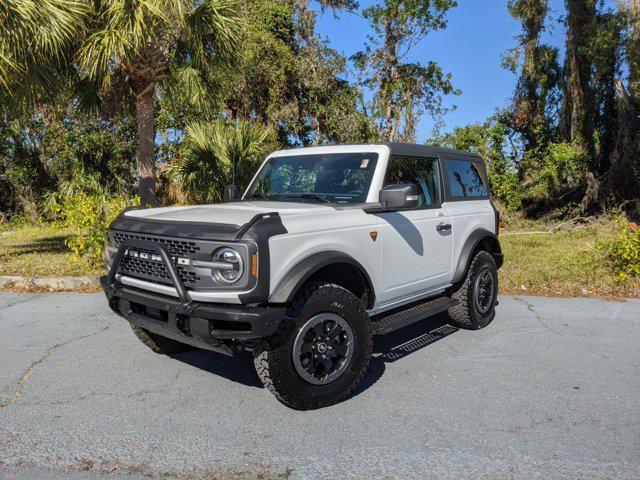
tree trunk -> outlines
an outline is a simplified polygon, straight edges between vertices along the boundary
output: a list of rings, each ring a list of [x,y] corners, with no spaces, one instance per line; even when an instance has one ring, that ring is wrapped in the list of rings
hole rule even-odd
[[[565,59],[563,67],[561,83],[562,87],[562,103],[560,113],[559,125],[561,138],[566,142],[571,142],[571,114],[573,109],[571,101],[571,95],[569,86],[570,66],[568,55]]]
[[[139,143],[138,149],[137,168],[138,190],[142,206],[157,206],[156,189],[155,141],[154,114],[154,88],[148,88],[136,96],[136,107]]]
[[[592,35],[595,22],[595,0],[566,0],[566,6],[568,14],[567,21],[568,26],[567,31],[568,89],[571,99],[571,125],[570,134],[571,140],[583,148],[590,159],[590,171],[596,171],[593,164],[595,160],[594,127],[594,102],[592,89],[590,84],[592,63],[587,48]]]

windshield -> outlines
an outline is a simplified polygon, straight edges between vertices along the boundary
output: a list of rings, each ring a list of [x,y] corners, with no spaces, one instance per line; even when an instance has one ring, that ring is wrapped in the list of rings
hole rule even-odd
[[[289,201],[308,201],[345,204],[365,202],[378,158],[377,153],[332,153],[330,154],[300,155],[270,158],[264,165],[248,190],[245,199],[263,199]]]

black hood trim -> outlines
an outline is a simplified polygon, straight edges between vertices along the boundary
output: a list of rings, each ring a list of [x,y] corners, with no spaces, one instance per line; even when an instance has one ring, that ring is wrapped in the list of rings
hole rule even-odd
[[[145,218],[141,217],[127,217],[124,211],[111,224],[109,228],[111,229],[129,232],[197,239],[206,240],[226,240],[233,241],[242,227],[238,225],[209,222],[195,222],[171,221]]]
[[[256,286],[251,292],[239,295],[240,301],[244,304],[262,304],[268,301],[270,290],[270,256],[269,239],[274,236],[288,233],[282,222],[278,212],[274,212],[254,217],[238,234],[238,238],[250,238],[258,245],[258,280]]]

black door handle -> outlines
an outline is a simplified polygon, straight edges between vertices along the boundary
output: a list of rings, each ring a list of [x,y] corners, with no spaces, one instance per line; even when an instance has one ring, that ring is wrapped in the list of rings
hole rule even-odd
[[[452,225],[447,223],[441,223],[436,226],[436,230],[439,232],[452,229]]]

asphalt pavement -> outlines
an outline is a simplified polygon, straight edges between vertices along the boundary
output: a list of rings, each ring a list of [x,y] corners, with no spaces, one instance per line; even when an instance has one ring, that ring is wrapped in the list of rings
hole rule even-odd
[[[109,312],[103,294],[19,294],[0,293],[0,479],[69,479],[73,480],[167,478],[189,479],[318,478],[324,479],[493,478],[563,478],[640,479],[640,299],[623,302],[533,297],[501,297],[496,320],[482,331],[460,331],[448,325],[443,315],[377,339],[370,370],[355,395],[341,404],[307,413],[286,409],[261,385],[248,355],[232,358],[199,350],[172,356],[155,355],[135,338],[126,322]]]

